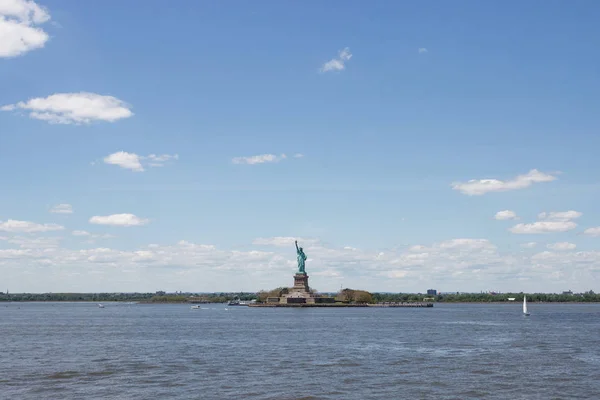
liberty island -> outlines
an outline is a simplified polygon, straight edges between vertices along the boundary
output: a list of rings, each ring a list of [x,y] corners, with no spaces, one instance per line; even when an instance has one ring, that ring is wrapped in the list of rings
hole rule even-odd
[[[297,259],[297,271],[294,275],[294,284],[291,288],[284,290],[276,297],[268,297],[264,303],[255,303],[248,305],[251,307],[384,307],[433,307],[433,303],[428,303],[386,304],[350,303],[346,301],[339,301],[334,297],[320,295],[311,290],[308,282],[310,277],[306,272],[306,262],[308,258],[305,253],[303,248],[297,245],[299,241],[295,240],[295,244]]]

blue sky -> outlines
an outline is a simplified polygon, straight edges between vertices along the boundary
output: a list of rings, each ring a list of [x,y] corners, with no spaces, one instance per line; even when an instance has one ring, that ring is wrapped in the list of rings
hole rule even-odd
[[[257,290],[290,284],[295,267],[294,237],[305,243],[312,285],[321,290],[337,290],[340,285],[378,291],[479,290],[528,291],[597,290],[600,260],[598,157],[599,28],[600,6],[595,2],[392,2],[212,2],[180,1],[169,7],[160,1],[126,2],[118,7],[100,2],[0,0],[0,219],[0,268],[4,282],[12,291]],[[497,221],[496,212],[511,210],[517,215],[511,218]],[[49,211],[64,203],[61,214]]]

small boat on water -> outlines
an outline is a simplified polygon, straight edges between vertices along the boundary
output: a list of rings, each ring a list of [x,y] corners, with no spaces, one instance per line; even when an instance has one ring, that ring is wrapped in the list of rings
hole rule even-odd
[[[199,305],[193,305],[189,308],[192,309],[201,309]]]
[[[527,307],[526,296],[524,296],[523,305],[523,314],[526,316],[530,316],[530,312],[529,314]]]
[[[248,305],[256,303],[256,300],[247,301],[243,301],[238,298],[235,298],[227,303],[227,305],[232,306],[248,306]]]
[[[104,308],[104,305],[100,304],[98,304],[99,309],[100,308]]]

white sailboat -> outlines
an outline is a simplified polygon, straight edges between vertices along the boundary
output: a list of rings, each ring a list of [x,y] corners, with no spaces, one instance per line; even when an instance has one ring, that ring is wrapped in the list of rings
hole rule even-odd
[[[527,309],[526,295],[525,297],[524,295],[523,306],[523,313],[525,316],[529,316],[530,314]]]

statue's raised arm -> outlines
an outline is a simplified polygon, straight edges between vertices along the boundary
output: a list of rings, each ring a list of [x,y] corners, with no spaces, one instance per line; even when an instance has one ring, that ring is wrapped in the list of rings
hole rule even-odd
[[[297,252],[299,251],[298,243],[296,239],[295,241],[295,244]]]

